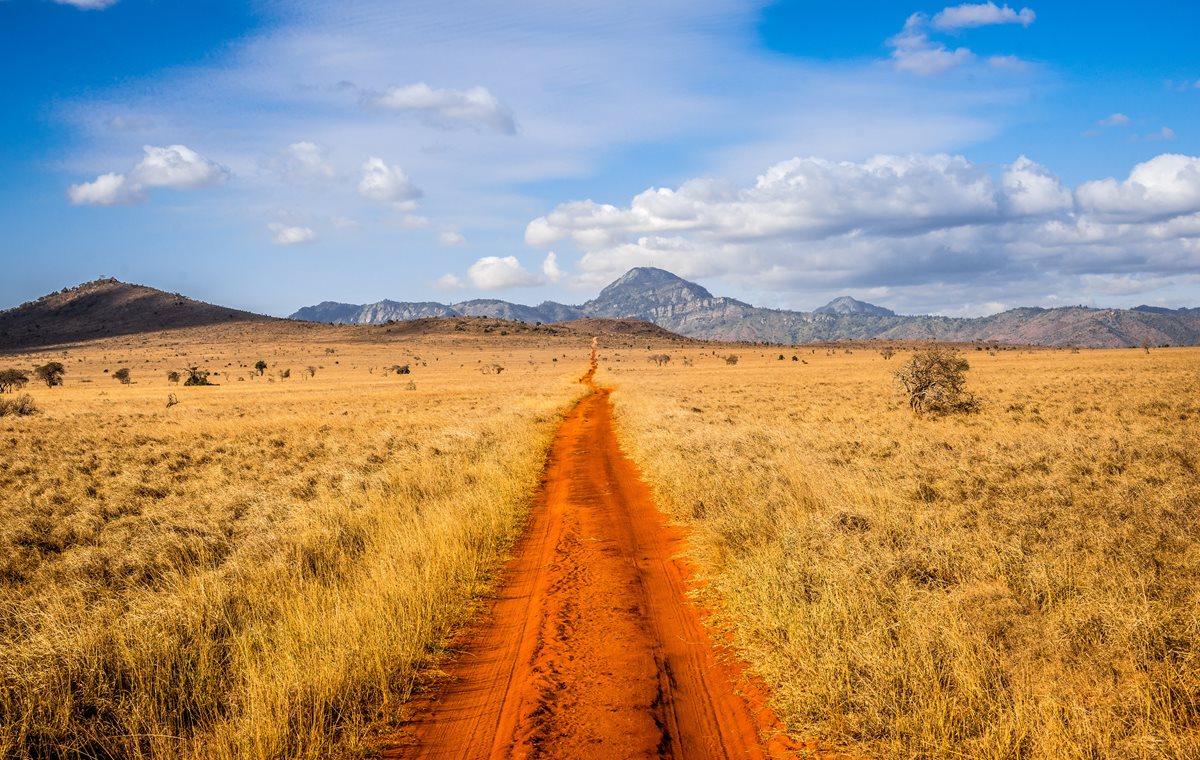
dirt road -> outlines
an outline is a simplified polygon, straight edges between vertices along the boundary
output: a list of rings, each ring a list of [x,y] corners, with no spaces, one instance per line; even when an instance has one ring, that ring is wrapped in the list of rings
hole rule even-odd
[[[394,758],[549,758],[579,760],[591,758],[761,758],[790,756],[790,746],[759,692],[724,652],[719,657],[702,625],[698,609],[687,600],[686,566],[673,556],[681,549],[679,534],[667,526],[632,463],[621,453],[613,429],[609,390],[594,386],[595,349],[590,372],[582,379],[593,390],[567,415],[556,437],[531,522],[506,570],[505,582],[488,615],[476,627],[442,687],[416,704],[416,717],[384,756]]]

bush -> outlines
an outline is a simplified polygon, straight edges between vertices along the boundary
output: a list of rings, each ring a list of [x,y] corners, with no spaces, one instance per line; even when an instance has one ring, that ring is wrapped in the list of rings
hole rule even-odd
[[[0,372],[0,393],[14,392],[21,389],[28,383],[29,377],[26,371],[18,369],[5,369]]]
[[[63,376],[65,373],[65,368],[61,362],[50,362],[34,369],[35,376],[49,387],[55,387],[63,384]]]
[[[725,357],[725,361],[727,365],[735,365],[738,363],[739,357],[736,355],[731,354]]]
[[[667,364],[672,360],[669,354],[656,354],[648,357],[648,361],[652,362],[657,366],[661,367]]]
[[[880,351],[880,355],[886,360],[890,360],[894,356],[895,352],[891,347],[887,347]]]
[[[112,377],[121,383],[127,385],[131,383],[131,374],[129,368],[121,368],[113,373]]]
[[[954,349],[943,346],[932,346],[915,352],[910,361],[896,371],[895,377],[906,393],[910,407],[917,413],[943,414],[972,412],[978,409],[979,403],[975,396],[965,389],[966,379],[965,374],[969,369],[969,362]]]
[[[191,367],[187,369],[188,376],[184,382],[184,386],[207,386],[214,385],[209,380],[210,371],[202,370],[197,367]]]
[[[5,416],[27,416],[35,414],[40,411],[36,405],[32,397],[27,394],[23,394],[11,400],[4,399],[0,399],[0,417]]]
[[[264,373],[268,366],[264,360],[258,360],[254,366],[255,369],[260,377]]]
[[[170,383],[174,384],[178,384],[181,379],[181,374],[177,371],[171,371],[167,373],[167,378]]]

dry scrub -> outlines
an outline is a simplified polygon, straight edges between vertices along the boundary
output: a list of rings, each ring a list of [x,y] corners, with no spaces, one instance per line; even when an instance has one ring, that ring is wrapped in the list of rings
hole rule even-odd
[[[797,735],[837,740],[861,753],[888,758],[1196,758],[1200,751],[1200,350],[968,353],[971,387],[986,401],[977,415],[942,418],[916,416],[891,389],[895,365],[872,351],[801,350],[802,362],[779,362],[772,353],[744,352],[736,367],[711,351],[675,351],[678,361],[648,366],[644,352],[610,349],[603,354],[601,382],[613,382],[622,434],[665,510],[693,527],[693,551],[708,582],[705,593],[742,652],[772,685],[778,710]]]
[[[574,396],[587,353],[583,346],[490,345],[469,342],[392,345],[219,344],[200,330],[140,348],[138,339],[117,340],[52,356],[67,367],[65,386],[32,389],[43,414],[0,422],[0,757],[319,757],[363,747],[371,724],[398,718],[398,705],[440,655],[447,636],[469,618],[524,517],[558,416]],[[217,387],[183,387],[169,383],[168,374],[199,366]],[[382,370],[396,361],[409,362],[418,390]],[[132,368],[132,386],[107,381],[119,362]],[[6,356],[1,364],[32,367],[51,356]],[[483,376],[478,367],[500,361],[510,370]],[[262,355],[272,368],[262,377],[252,365]]]

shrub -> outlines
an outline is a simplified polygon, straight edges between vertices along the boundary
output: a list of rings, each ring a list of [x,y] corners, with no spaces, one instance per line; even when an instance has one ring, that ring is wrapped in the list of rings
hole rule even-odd
[[[181,376],[180,372],[176,371],[171,371],[167,373],[167,378],[170,383],[174,384],[178,384],[181,380]]]
[[[725,361],[727,365],[735,365],[738,363],[739,357],[733,354],[731,354],[725,357]]]
[[[890,360],[894,356],[895,352],[891,347],[887,347],[880,351],[880,355],[886,360]]]
[[[0,417],[5,416],[26,416],[35,414],[40,411],[36,405],[32,397],[27,394],[23,394],[11,400],[5,399],[0,399]]]
[[[968,361],[952,348],[941,346],[933,346],[915,352],[911,359],[894,374],[907,396],[910,407],[917,413],[945,414],[952,413],[966,413],[976,411],[979,403],[975,396],[965,389],[966,379],[965,374],[969,368]]]
[[[669,354],[655,354],[648,357],[648,361],[652,362],[657,366],[661,367],[667,364],[672,360]]]
[[[202,370],[197,367],[189,367],[187,370],[188,376],[184,382],[184,386],[207,386],[214,385],[209,380],[210,371]]]
[[[131,376],[130,369],[122,367],[113,373],[112,377],[121,383],[127,385],[131,383]]]
[[[309,366],[305,369],[307,373],[310,378],[315,377],[318,368],[315,366]]]
[[[260,377],[264,373],[267,368],[267,363],[263,360],[258,360],[254,366],[255,369]]]
[[[26,371],[18,369],[5,369],[0,372],[0,393],[12,392],[23,388],[28,383],[29,377]]]
[[[63,376],[65,373],[65,366],[60,362],[49,362],[34,369],[34,372],[36,377],[47,385],[47,387],[55,387],[63,384]]]
[[[279,370],[278,374],[280,379],[282,380],[290,378],[290,369],[285,369]]]

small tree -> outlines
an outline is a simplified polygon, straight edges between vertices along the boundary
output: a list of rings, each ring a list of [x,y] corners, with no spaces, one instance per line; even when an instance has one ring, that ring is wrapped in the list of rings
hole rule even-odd
[[[117,380],[122,384],[127,385],[131,383],[131,374],[129,368],[122,367],[112,374],[112,377]]]
[[[725,356],[725,361],[727,365],[736,365],[739,360],[739,356],[732,354]]]
[[[181,380],[181,376],[180,372],[176,371],[169,371],[167,374],[167,378],[170,383],[174,384],[178,384]]]
[[[254,367],[260,377],[263,375],[268,366],[264,360],[258,360],[254,366]]]
[[[278,374],[280,379],[282,380],[290,378],[290,369],[285,369],[279,370]]]
[[[891,347],[887,347],[880,351],[880,355],[886,360],[890,360],[894,356],[895,352]]]
[[[894,374],[907,396],[910,407],[917,413],[947,414],[977,411],[979,403],[975,396],[965,389],[966,379],[965,374],[969,369],[969,363],[953,348],[935,345],[915,352],[911,359]]]
[[[210,371],[202,370],[197,367],[187,367],[188,376],[184,382],[184,386],[206,386],[213,385],[209,380]]]
[[[0,393],[14,392],[21,389],[28,383],[29,377],[26,371],[18,369],[5,369],[0,372]]]
[[[40,366],[34,369],[35,376],[49,387],[55,387],[63,384],[63,376],[65,373],[65,368],[62,363],[54,361]]]

